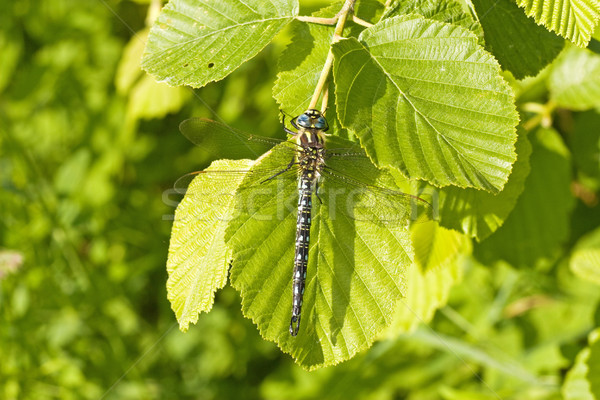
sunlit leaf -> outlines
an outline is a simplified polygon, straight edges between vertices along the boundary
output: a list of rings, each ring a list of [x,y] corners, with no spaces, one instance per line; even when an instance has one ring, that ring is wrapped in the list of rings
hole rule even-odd
[[[495,194],[469,188],[464,189],[453,187],[439,189],[439,209],[441,225],[460,231],[480,241],[488,237],[500,227],[511,212],[524,188],[525,180],[530,170],[529,159],[531,152],[531,145],[528,140],[526,131],[519,127],[518,134],[518,139],[516,144],[517,160],[514,165],[509,179],[502,192]]]
[[[200,173],[191,183],[187,191],[193,195],[186,195],[177,208],[171,234],[167,267],[169,278],[167,282],[167,296],[176,315],[181,330],[187,330],[190,323],[196,323],[200,312],[210,311],[214,301],[215,291],[225,286],[231,254],[224,241],[225,230],[233,212],[232,202],[234,198],[231,194],[235,192],[243,177],[241,173],[236,180],[232,177],[225,182],[220,182],[220,186],[216,187],[210,176]],[[239,161],[216,161],[206,170],[217,169],[243,169],[249,166],[250,162],[243,160]],[[206,198],[197,196],[206,193]],[[205,201],[208,197],[212,201]]]
[[[556,61],[552,70],[549,81],[551,97],[559,106],[575,110],[586,110],[592,108],[600,109],[600,55],[592,53],[588,50],[572,47],[564,52]]]
[[[486,47],[498,60],[504,70],[508,70],[518,79],[522,79],[527,76],[534,76],[543,68],[556,57],[564,46],[564,40],[535,23],[532,19],[527,17],[519,7],[512,0],[474,0],[473,4],[484,30]]]
[[[451,0],[415,0],[411,1],[403,0],[393,2],[385,11],[383,18],[389,18],[397,15],[408,14],[419,14],[426,18],[460,26],[470,30],[478,36],[480,44],[483,44],[483,31],[481,26],[469,13],[464,10],[462,5],[459,1]]]
[[[502,258],[515,266],[530,267],[542,260],[548,260],[556,257],[569,233],[569,216],[574,204],[570,191],[571,175],[571,161],[569,152],[556,131],[548,129],[539,129],[529,135],[532,145],[532,153],[530,159],[531,171],[525,182],[525,188],[516,205],[502,226],[490,237],[475,247],[475,254],[481,259],[491,263]]]
[[[582,350],[577,356],[573,366],[567,373],[562,389],[562,394],[566,400],[595,400],[599,398],[600,394],[600,340],[597,339],[600,337],[600,329],[590,332],[590,345]]]
[[[291,354],[302,367],[310,369],[339,363],[371,345],[380,331],[391,322],[396,302],[404,293],[404,270],[411,263],[412,251],[408,227],[400,221],[385,223],[372,216],[375,220],[348,217],[347,208],[363,191],[349,191],[344,182],[326,179],[319,185],[319,201],[313,200],[313,209],[309,258],[300,329],[297,337],[292,337],[289,332],[292,300],[292,276],[298,195],[296,179],[273,179],[260,184],[260,190],[245,190],[237,197],[236,208],[240,210],[240,216],[232,220],[226,234],[227,244],[233,249],[232,285],[241,292],[243,313],[257,324],[262,336],[277,343],[283,351]],[[329,166],[351,176],[360,176],[369,184],[391,184],[393,180],[365,159],[337,168],[332,159],[327,162]],[[287,164],[290,160],[278,151],[261,160],[256,168],[268,168]],[[327,142],[333,148],[348,147],[351,143],[332,137]],[[254,182],[243,182],[239,189],[244,188]]]
[[[144,49],[149,33],[149,29],[144,29],[133,36],[124,48],[123,53],[118,66],[115,77],[115,85],[119,94],[124,95],[130,90],[136,81],[139,80],[143,73],[140,64]]]
[[[184,88],[173,88],[164,83],[158,83],[142,71],[140,63],[149,31],[144,29],[132,37],[124,50],[123,55],[120,61],[115,79],[115,85],[120,95],[128,95],[129,99],[127,110],[127,117],[132,121],[142,117],[147,119],[164,117],[167,113],[174,112],[180,109],[191,93]]]
[[[186,89],[181,87],[177,88],[171,87],[164,83],[154,81],[151,77],[145,75],[136,84],[130,92],[130,96],[127,110],[129,118],[144,118],[148,119],[155,118],[161,118],[170,113],[177,112],[183,105],[192,93]]]
[[[517,0],[517,4],[525,9],[527,15],[534,18],[536,22],[564,37],[581,47],[585,47],[588,43],[600,17],[600,3],[596,0],[559,0],[555,1],[547,0]]]
[[[573,272],[581,278],[585,279],[600,285],[600,229],[597,229],[579,240],[571,257],[570,266]]]
[[[329,49],[329,43],[333,35],[333,31],[331,27],[315,24],[310,24],[295,22],[293,26],[293,34],[291,42],[281,56],[279,60],[279,73],[273,89],[273,95],[283,111],[294,117],[299,115],[307,109],[320,74]]]
[[[590,388],[592,393],[596,399],[600,398],[600,329],[598,329],[589,334],[590,350],[590,354],[588,360],[588,373],[587,378],[590,384]]]
[[[285,25],[289,23],[298,13],[297,0],[274,0],[266,2],[258,0],[227,0],[216,2],[204,0],[171,0],[163,9],[151,30],[142,63],[143,68],[160,81],[164,81],[173,86],[182,85],[201,87],[210,82],[222,79],[265,47]]]
[[[504,185],[516,156],[514,152],[515,130],[518,118],[514,108],[512,91],[501,77],[498,63],[477,44],[477,37],[465,29],[414,16],[401,16],[386,20],[362,32],[358,39],[342,40],[334,45],[334,72],[339,120],[343,126],[354,132],[360,139],[367,152],[377,165],[397,168],[411,178],[424,179],[437,186],[455,185],[463,187],[475,187],[497,193]]]
[[[282,110],[292,117],[299,115],[307,109],[324,66],[330,47],[333,38],[334,26],[296,22],[291,25],[293,34],[291,41],[279,58],[278,65],[279,72],[273,90],[273,95]],[[371,21],[377,13],[381,11],[382,4],[374,0],[357,3],[353,13],[364,20]],[[330,127],[338,136],[342,136],[341,129],[336,117],[335,97],[330,94],[327,108],[327,116]],[[333,17],[342,6],[342,2],[338,2],[311,15],[316,17],[327,18]],[[365,28],[349,22],[344,30],[344,36],[357,35]],[[333,80],[329,79],[329,86],[330,93],[334,92]]]
[[[406,294],[397,305],[392,325],[385,331],[384,336],[392,337],[414,330],[420,323],[428,323],[432,318],[436,310],[446,304],[450,290],[462,277],[462,256],[470,252],[470,242],[467,237],[455,231],[445,229],[432,222],[417,224],[412,227],[411,234],[415,252],[415,260],[408,269],[406,277],[407,286]]]

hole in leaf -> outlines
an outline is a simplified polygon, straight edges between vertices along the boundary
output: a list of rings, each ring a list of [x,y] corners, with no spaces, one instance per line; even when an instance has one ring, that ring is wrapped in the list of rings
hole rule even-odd
[[[208,68],[212,68],[214,66],[214,62],[213,64],[212,62],[208,64]]]

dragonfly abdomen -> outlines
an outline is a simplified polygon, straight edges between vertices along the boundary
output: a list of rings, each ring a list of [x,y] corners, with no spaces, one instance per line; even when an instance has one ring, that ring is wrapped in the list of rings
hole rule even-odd
[[[292,315],[290,325],[290,335],[296,336],[300,326],[300,321],[308,260],[310,237],[312,202],[312,194],[315,181],[316,180],[314,171],[308,170],[304,170],[300,178],[298,187],[299,191],[299,195],[297,221],[297,230],[295,246],[295,253],[292,288],[293,292],[292,303]]]

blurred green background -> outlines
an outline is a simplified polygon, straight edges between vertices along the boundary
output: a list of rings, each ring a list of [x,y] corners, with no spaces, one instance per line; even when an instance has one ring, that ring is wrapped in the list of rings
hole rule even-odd
[[[435,331],[422,326],[414,334],[380,341],[371,350],[342,365],[307,374],[271,343],[263,341],[253,324],[241,316],[239,295],[228,286],[218,293],[214,308],[186,333],[180,333],[166,297],[166,262],[172,215],[178,199],[170,189],[178,176],[205,167],[211,159],[177,132],[179,122],[193,115],[223,120],[235,127],[268,135],[282,135],[277,106],[271,95],[278,57],[288,40],[288,30],[258,56],[221,82],[196,91],[157,84],[138,69],[145,40],[147,15],[154,16],[159,4],[146,1],[90,0],[5,1],[0,18],[0,365],[0,399],[246,399],[332,398],[413,399],[560,398],[560,384],[578,351],[587,344],[587,334],[597,322],[598,289],[590,283],[576,279],[560,262],[552,271],[517,271],[503,264],[486,268],[466,259],[464,281],[454,289],[449,304],[432,321]],[[517,301],[524,298],[545,305],[525,314]],[[319,7],[319,3],[303,2],[305,14]]]

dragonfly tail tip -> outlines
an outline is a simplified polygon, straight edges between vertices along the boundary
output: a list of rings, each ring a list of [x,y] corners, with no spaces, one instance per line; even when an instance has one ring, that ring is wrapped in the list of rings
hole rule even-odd
[[[289,329],[290,335],[296,337],[299,330],[300,324],[300,316],[292,316]]]

